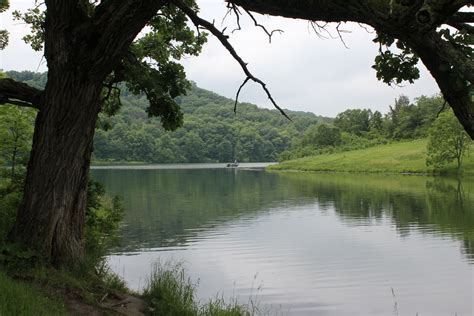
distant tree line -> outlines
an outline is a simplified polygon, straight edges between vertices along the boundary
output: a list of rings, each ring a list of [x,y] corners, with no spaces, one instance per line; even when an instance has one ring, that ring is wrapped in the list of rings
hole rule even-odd
[[[165,131],[159,118],[150,118],[146,112],[148,102],[145,96],[137,96],[130,93],[125,87],[121,87],[122,101],[121,109],[112,116],[101,114],[94,139],[93,159],[105,161],[132,161],[154,163],[209,162],[228,162],[236,159],[241,162],[260,161],[276,161],[278,154],[287,149],[300,137],[308,127],[323,122],[330,122],[331,119],[304,112],[287,111],[294,122],[290,122],[275,110],[263,109],[251,104],[245,103],[238,104],[237,113],[234,113],[234,101],[197,87],[194,83],[185,96],[178,97],[177,101],[184,114],[184,126],[174,131]],[[9,71],[7,76],[40,88],[46,83],[47,73]],[[113,108],[106,111],[114,113]]]
[[[121,111],[113,117],[101,117],[101,122],[106,128],[97,130],[94,141],[94,158],[100,160],[137,161],[156,163],[205,162],[227,162],[236,159],[243,162],[262,161],[276,161],[278,154],[287,149],[310,126],[329,119],[318,117],[312,113],[290,112],[293,124],[275,110],[262,109],[252,104],[243,103],[238,105],[236,115],[233,111],[234,101],[194,86],[186,96],[178,98],[178,103],[182,108],[184,115],[184,126],[176,131],[164,131],[158,119],[148,117],[144,110],[147,103],[146,98],[124,94],[122,98],[123,105]]]
[[[300,140],[293,142],[290,149],[286,150],[279,155],[279,160],[284,160],[297,158],[310,155],[365,148],[394,141],[417,139],[427,137],[431,127],[438,115],[444,108],[444,99],[438,95],[429,97],[423,96],[416,98],[414,103],[411,103],[408,97],[401,95],[389,108],[389,112],[383,116],[379,111],[373,111],[369,109],[349,109],[338,114],[331,124],[321,123],[310,126],[305,132]]]
[[[236,115],[233,110],[234,101],[193,85],[186,95],[176,99],[184,114],[184,126],[176,131],[165,131],[158,118],[149,118],[146,112],[147,100],[144,96],[135,96],[122,86],[122,105],[120,111],[112,116],[101,113],[94,141],[93,158],[102,161],[130,161],[154,163],[209,162],[228,162],[236,159],[241,162],[286,160],[312,155],[365,148],[394,141],[429,138],[427,164],[440,167],[452,160],[457,161],[459,170],[471,141],[440,95],[418,97],[412,104],[407,96],[398,97],[385,115],[369,109],[349,109],[340,113],[333,119],[315,115],[311,113],[287,111],[293,122],[290,122],[275,110],[262,109],[252,104],[242,103],[238,105]],[[0,112],[0,163],[10,166],[9,171],[13,177],[25,164],[29,157],[34,119],[36,111],[32,109],[20,109],[6,106]],[[46,82],[47,73],[22,72],[11,71],[6,75],[40,89]],[[113,109],[106,112],[114,113]]]

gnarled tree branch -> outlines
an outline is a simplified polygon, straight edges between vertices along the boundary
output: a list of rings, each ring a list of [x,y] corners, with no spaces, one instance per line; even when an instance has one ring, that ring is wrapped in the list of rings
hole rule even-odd
[[[236,106],[240,92],[244,85],[250,80],[251,80],[259,84],[265,92],[267,96],[270,100],[275,108],[279,110],[281,114],[285,116],[287,119],[291,120],[281,107],[279,107],[273,98],[265,83],[261,80],[253,75],[248,68],[247,65],[237,53],[233,47],[228,40],[228,36],[225,35],[219,30],[211,23],[201,18],[190,8],[184,3],[180,0],[172,0],[172,2],[186,14],[197,27],[202,26],[214,35],[228,51],[234,59],[238,62],[246,76],[247,76],[243,83],[239,88],[236,97],[234,108]]]
[[[474,35],[474,26],[472,26],[466,23],[457,23],[454,22],[447,24],[459,30],[460,31],[464,30],[465,31],[469,33]]]
[[[0,80],[0,104],[11,104],[19,106],[28,107],[39,109],[40,99],[42,94],[41,90],[34,88],[24,83],[18,82],[9,78],[5,78]]]

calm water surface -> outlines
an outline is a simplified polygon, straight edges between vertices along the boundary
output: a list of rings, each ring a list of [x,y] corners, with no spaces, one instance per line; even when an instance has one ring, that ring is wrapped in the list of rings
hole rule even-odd
[[[195,280],[199,279],[199,298],[206,300],[217,295],[232,296],[245,303],[251,297],[272,313],[291,315],[457,315],[474,315],[474,181],[408,176],[295,173],[273,173],[257,170],[207,169],[200,166],[196,169],[190,168],[178,169],[153,167],[102,169],[93,170],[94,178],[104,183],[111,194],[120,194],[123,198],[126,211],[121,242],[109,257],[112,268],[126,279],[131,288],[140,289],[144,286],[153,262],[171,260],[183,261],[190,276]]]

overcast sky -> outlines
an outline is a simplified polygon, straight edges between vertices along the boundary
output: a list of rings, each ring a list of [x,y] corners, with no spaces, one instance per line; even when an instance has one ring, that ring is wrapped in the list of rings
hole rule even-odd
[[[270,30],[276,28],[284,30],[283,34],[274,34],[271,45],[266,34],[260,29],[255,27],[247,16],[242,17],[242,30],[229,34],[235,26],[235,16],[228,16],[221,27],[221,22],[226,12],[224,0],[198,0],[202,17],[215,21],[215,25],[220,28],[227,27],[231,42],[254,74],[265,82],[279,105],[292,110],[310,111],[319,115],[334,116],[348,108],[369,108],[386,113],[389,107],[400,94],[405,94],[412,99],[421,95],[431,95],[437,93],[439,89],[430,74],[421,66],[421,78],[414,84],[401,87],[390,87],[376,80],[375,72],[371,67],[378,48],[372,41],[375,35],[368,32],[356,24],[345,24],[340,27],[351,32],[342,34],[348,50],[339,39],[320,39],[305,21],[255,15],[259,22]],[[186,58],[183,62],[189,79],[193,80],[199,86],[233,99],[237,90],[245,77],[240,67],[217,40],[209,36],[209,40],[200,56]],[[4,51],[0,51],[0,67],[4,70],[17,70],[46,71],[46,65],[41,53],[35,53],[20,39],[28,31],[27,27],[11,19],[11,9],[23,10],[34,4],[33,0],[12,0],[10,10],[0,15],[1,27],[10,30],[10,44]],[[271,107],[269,100],[259,86],[249,83],[242,91],[240,100],[254,103],[262,107]],[[330,29],[333,36],[337,35],[334,25]]]

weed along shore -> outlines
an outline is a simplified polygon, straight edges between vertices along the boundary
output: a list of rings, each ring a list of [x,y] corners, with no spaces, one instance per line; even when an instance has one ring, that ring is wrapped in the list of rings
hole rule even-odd
[[[0,315],[5,316],[19,315],[23,316],[52,315],[127,315],[131,316],[148,315],[167,315],[171,316],[192,315],[210,316],[215,315],[254,315],[257,305],[253,304],[240,304],[233,300],[228,302],[217,296],[207,302],[200,302],[196,296],[197,284],[191,281],[180,263],[168,263],[163,265],[158,264],[154,265],[146,287],[139,293],[134,292],[127,288],[122,280],[110,272],[99,277],[90,273],[84,275],[76,271],[63,272],[52,269],[31,269],[20,271],[11,271],[7,272],[0,270]]]
[[[438,169],[426,166],[427,144],[427,139],[419,139],[421,140],[408,141],[375,146],[369,148],[328,154],[324,154],[280,162],[279,164],[269,166],[266,169],[271,171],[280,170],[332,172],[367,173],[415,174],[420,175],[451,175],[456,174],[456,167],[454,163],[451,163],[442,168]],[[464,158],[462,173],[464,175],[474,175],[474,155],[469,155]]]

